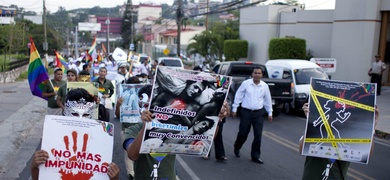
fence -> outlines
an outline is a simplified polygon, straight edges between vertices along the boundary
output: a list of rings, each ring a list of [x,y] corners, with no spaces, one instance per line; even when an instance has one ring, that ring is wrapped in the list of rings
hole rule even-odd
[[[3,72],[12,70],[23,66],[29,64],[29,58],[28,58],[21,60],[13,61],[7,64],[4,64],[0,66],[0,72]]]

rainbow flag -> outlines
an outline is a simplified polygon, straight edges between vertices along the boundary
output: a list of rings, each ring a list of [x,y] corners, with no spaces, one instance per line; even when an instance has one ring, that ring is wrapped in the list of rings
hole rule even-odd
[[[28,70],[28,78],[30,89],[33,95],[45,99],[42,95],[45,85],[48,81],[49,80],[49,76],[37,50],[35,45],[31,37],[30,38],[30,44],[31,42],[30,51],[30,58]]]
[[[64,73],[66,73],[66,69],[68,68],[68,63],[67,63],[65,58],[60,55],[56,50],[54,50],[56,57],[56,67],[61,68]]]
[[[107,51],[105,46],[103,42],[102,43],[102,47],[103,55],[106,55],[107,53]]]
[[[97,45],[96,41],[96,37],[95,35],[94,40],[88,52],[88,54],[92,56],[92,62],[95,58],[96,59],[97,54],[96,51],[96,45]]]

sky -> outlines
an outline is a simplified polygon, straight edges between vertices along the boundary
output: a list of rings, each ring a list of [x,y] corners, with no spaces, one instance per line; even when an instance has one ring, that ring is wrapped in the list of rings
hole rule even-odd
[[[45,0],[47,9],[51,12],[56,12],[59,6],[64,6],[66,10],[70,10],[80,8],[89,8],[97,6],[104,7],[113,7],[124,4],[128,0]],[[0,5],[8,6],[15,3],[18,7],[22,7],[29,11],[34,11],[40,13],[43,11],[43,0],[0,0]],[[336,0],[298,0],[298,3],[304,3],[307,10],[308,9],[334,9]],[[152,2],[156,4],[165,3],[171,5],[174,0],[132,0],[133,4],[138,4],[141,2],[145,3],[148,2]],[[274,2],[276,0],[267,0],[266,4]],[[223,1],[221,0],[213,0],[216,1]],[[282,1],[284,0],[279,0]]]

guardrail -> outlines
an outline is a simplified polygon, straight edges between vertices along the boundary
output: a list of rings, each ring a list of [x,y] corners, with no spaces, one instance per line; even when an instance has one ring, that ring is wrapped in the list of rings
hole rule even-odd
[[[3,72],[12,70],[23,66],[29,64],[29,58],[27,58],[25,59],[13,61],[7,64],[4,64],[0,66],[0,72]]]

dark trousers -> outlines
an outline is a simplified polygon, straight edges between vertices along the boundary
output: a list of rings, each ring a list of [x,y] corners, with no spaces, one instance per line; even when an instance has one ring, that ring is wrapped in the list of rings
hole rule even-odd
[[[225,157],[225,152],[224,147],[222,134],[223,130],[223,127],[225,120],[224,118],[223,121],[218,123],[218,131],[216,135],[215,136],[214,141],[215,157],[215,158],[219,159],[220,158]],[[209,157],[211,151],[210,151],[208,155]]]
[[[381,75],[377,74],[371,74],[371,83],[377,83],[377,95],[380,95],[381,93],[381,89],[382,75],[380,74]]]
[[[239,132],[238,132],[236,140],[234,144],[234,148],[238,150],[241,149],[242,146],[245,142],[247,138],[252,124],[253,128],[254,139],[252,143],[251,152],[251,157],[256,159],[260,158],[261,150],[260,152],[262,134],[263,124],[264,120],[262,116],[263,112],[262,110],[254,112],[248,110],[243,108],[241,111],[241,116],[239,128]]]

